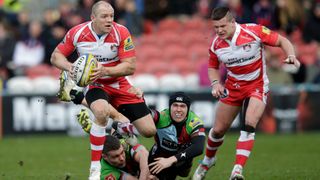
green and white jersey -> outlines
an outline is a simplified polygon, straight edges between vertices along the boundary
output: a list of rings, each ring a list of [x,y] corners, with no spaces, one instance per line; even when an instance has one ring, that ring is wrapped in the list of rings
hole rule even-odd
[[[127,144],[124,139],[120,139],[120,141],[124,149],[126,157],[126,166],[123,168],[118,168],[111,165],[105,160],[102,158],[100,163],[101,165],[101,171],[100,180],[119,180],[123,178],[126,174],[129,174],[133,176],[138,176],[140,171],[139,169],[139,165],[134,159],[135,154],[139,151],[140,147],[144,147],[140,144],[138,144],[133,147]]]
[[[159,117],[155,116],[154,119],[157,130],[156,140],[157,144],[157,148],[160,148],[168,151],[175,152],[181,149],[186,147],[190,144],[192,135],[205,135],[203,121],[193,112],[189,110],[188,116],[186,120],[180,123],[175,123],[171,118],[170,114],[169,109],[165,109],[159,113]]]

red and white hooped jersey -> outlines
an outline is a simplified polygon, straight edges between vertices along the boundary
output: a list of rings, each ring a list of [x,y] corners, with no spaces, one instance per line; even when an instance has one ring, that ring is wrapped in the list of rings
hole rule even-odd
[[[92,20],[78,25],[70,29],[65,36],[64,40],[57,46],[61,53],[67,57],[76,49],[79,55],[80,56],[89,53],[93,54],[100,63],[104,66],[115,66],[121,62],[121,59],[133,57],[135,56],[135,50],[133,42],[130,34],[127,28],[122,25],[115,23],[113,23],[111,32],[100,37],[93,31],[92,26]],[[112,78],[108,77],[105,77],[97,80],[98,83],[107,84],[113,84],[115,87],[120,85],[116,83],[125,77]]]
[[[218,69],[220,62],[224,63],[227,69],[227,80],[233,82],[231,83],[237,82],[241,84],[245,84],[249,81],[261,82],[265,86],[267,86],[269,82],[266,72],[266,62],[264,52],[264,44],[274,46],[278,39],[278,33],[274,32],[263,26],[255,24],[236,24],[236,29],[234,34],[231,40],[225,40],[221,39],[217,36],[213,41],[211,46],[209,50],[210,59],[209,60],[209,68],[213,68]]]

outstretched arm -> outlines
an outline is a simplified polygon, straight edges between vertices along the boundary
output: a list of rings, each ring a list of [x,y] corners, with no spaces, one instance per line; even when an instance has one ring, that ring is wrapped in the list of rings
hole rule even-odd
[[[279,35],[278,39],[276,43],[276,46],[280,47],[287,55],[287,59],[284,60],[284,63],[291,64],[298,68],[300,67],[300,63],[296,57],[295,51],[293,46],[291,42],[286,38],[280,35]]]
[[[145,147],[141,145],[138,145],[137,149],[134,151],[137,151],[135,155],[134,156],[135,161],[139,163],[140,169],[140,173],[139,180],[143,180],[147,179],[147,178],[150,174],[148,164],[148,156],[149,154]]]
[[[162,170],[172,166],[174,163],[185,160],[194,158],[195,157],[202,154],[204,147],[205,140],[205,136],[203,135],[197,135],[191,138],[191,145],[187,148],[175,155],[168,158],[164,158],[160,157],[159,158],[155,158],[155,162],[150,163],[149,165],[151,168],[150,167],[150,172],[154,174],[157,174],[162,171]]]

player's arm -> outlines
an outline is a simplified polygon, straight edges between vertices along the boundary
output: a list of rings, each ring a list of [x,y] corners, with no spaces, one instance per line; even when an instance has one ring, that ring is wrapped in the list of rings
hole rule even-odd
[[[219,82],[220,77],[219,70],[220,69],[212,68],[209,67],[208,70],[208,74],[210,81],[210,83],[211,81],[213,86],[213,83],[218,82]]]
[[[58,48],[56,48],[53,52],[51,56],[51,59],[50,60],[52,64],[53,65],[58,68],[62,70],[69,71],[70,71],[72,67],[72,63],[69,62],[66,57],[62,54]]]
[[[150,169],[150,173],[157,174],[162,171],[162,170],[172,166],[175,163],[189,159],[191,159],[202,154],[204,147],[205,140],[205,136],[203,124],[201,124],[194,130],[191,136],[191,145],[185,149],[175,155],[168,158],[158,157],[160,158],[155,158],[155,161],[149,164]]]
[[[191,159],[202,154],[203,152],[205,141],[205,130],[202,123],[202,125],[200,125],[195,129],[191,135],[191,145],[177,154],[175,156],[177,160],[177,162],[180,161],[188,159]]]
[[[76,28],[74,27],[68,31],[63,40],[57,46],[51,55],[51,59],[50,60],[53,65],[62,70],[63,70],[71,72],[72,67],[72,63],[69,62],[66,57],[68,57],[75,49],[76,48],[73,42],[73,34],[76,32]]]
[[[300,63],[296,57],[294,48],[291,42],[286,38],[280,35],[278,35],[278,38],[275,45],[276,46],[280,47],[287,55],[287,59],[284,60],[285,63],[289,64],[293,64],[298,68],[300,67]]]
[[[104,67],[103,70],[103,74],[107,76],[116,77],[132,75],[135,71],[136,67],[136,57],[129,57],[131,58],[126,58],[121,60],[121,63],[115,66],[111,67]]]
[[[140,169],[140,173],[139,180],[142,180],[147,179],[147,178],[150,174],[148,164],[148,157],[149,153],[143,145],[138,144],[133,148],[135,149],[134,160],[139,163]]]
[[[138,178],[134,176],[132,176],[132,175],[125,172],[124,171],[121,175],[121,178],[118,180],[138,180]]]

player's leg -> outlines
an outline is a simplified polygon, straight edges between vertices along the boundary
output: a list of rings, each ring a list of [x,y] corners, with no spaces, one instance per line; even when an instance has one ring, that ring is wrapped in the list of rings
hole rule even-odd
[[[89,179],[95,179],[99,177],[100,175],[100,160],[104,142],[106,134],[105,130],[107,122],[108,119],[110,114],[109,109],[109,104],[107,100],[108,98],[107,94],[101,89],[99,88],[91,88],[86,94],[86,100],[90,109],[93,113],[95,117],[95,120],[90,130],[90,137],[91,153],[91,157],[90,174]]]
[[[203,179],[205,176],[209,168],[215,164],[216,158],[215,158],[218,148],[222,145],[224,138],[225,133],[227,132],[236,116],[240,110],[240,106],[233,106],[219,101],[218,104],[216,111],[216,115],[215,120],[213,126],[210,130],[208,135],[208,139],[206,147],[206,151],[205,156],[201,163],[196,170],[193,176],[193,180]]]
[[[133,126],[132,125],[132,128],[130,124],[128,124],[129,129],[135,134],[135,129],[142,135],[146,137],[151,137],[155,135],[156,133],[156,128],[149,109],[148,108],[144,102],[139,102],[141,103],[129,104],[123,104],[118,107],[119,112],[128,118],[131,122]]]
[[[247,99],[244,101],[243,110],[244,110],[243,117],[245,121],[245,122],[240,132],[240,136],[237,143],[236,150],[236,158],[234,167],[232,171],[230,179],[244,179],[243,175],[242,174],[242,170],[246,163],[252,150],[254,144],[255,136],[255,131],[257,124],[261,118],[265,108],[265,103],[261,100],[257,98],[253,97],[249,98],[251,99]]]

